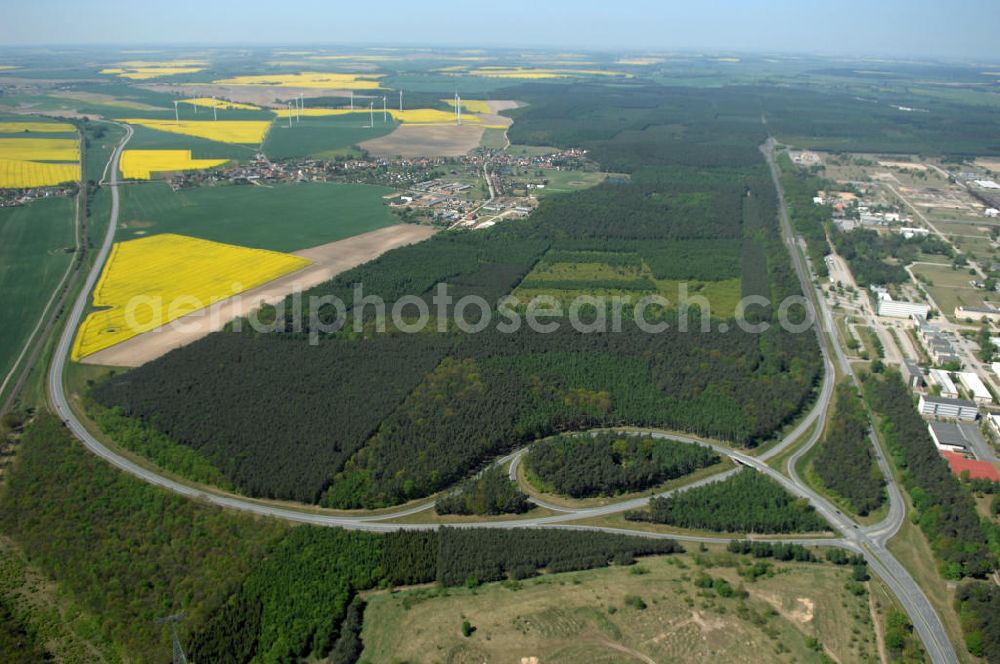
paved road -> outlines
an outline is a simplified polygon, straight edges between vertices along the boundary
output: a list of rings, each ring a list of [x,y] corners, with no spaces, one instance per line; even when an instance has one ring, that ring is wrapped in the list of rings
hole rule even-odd
[[[1000,461],[990,445],[984,437],[978,425],[973,423],[959,423],[958,425],[963,436],[968,443],[977,459],[988,461],[995,464],[1000,463]]]
[[[802,492],[808,495],[812,504],[826,517],[832,508],[835,516],[827,518],[850,543],[860,547],[873,571],[887,583],[911,619],[932,661],[936,663],[958,663],[957,655],[939,617],[922,590],[909,573],[886,548],[886,543],[901,527],[905,512],[900,491],[894,482],[884,459],[884,453],[873,436],[873,443],[879,451],[879,465],[888,480],[890,510],[886,519],[881,523],[864,530],[839,512],[823,497],[815,493],[797,475],[794,464],[808,448],[811,441],[788,460],[787,469],[794,485]],[[794,237],[774,154],[775,141],[770,137],[763,151],[778,191],[780,220],[785,238]],[[793,263],[806,293],[814,292],[801,252],[793,249]],[[822,298],[817,296],[818,305],[823,311],[824,326],[815,326],[826,356],[825,331],[833,331],[828,310],[823,307]],[[834,346],[843,367],[846,363],[839,344]]]
[[[314,510],[279,507],[261,501],[201,490],[162,476],[155,471],[138,465],[104,446],[78,420],[68,404],[63,381],[63,374],[74,336],[87,305],[88,298],[113,244],[119,209],[117,166],[122,150],[132,135],[132,128],[126,127],[127,133],[111,157],[109,181],[113,197],[108,229],[93,267],[71,311],[55,352],[48,377],[48,386],[51,405],[75,436],[92,452],[114,466],[142,480],[187,497],[223,507],[296,522],[374,531],[416,530],[438,528],[436,523],[398,524],[385,521],[415,514],[430,508],[434,503],[429,502],[389,513],[365,516],[339,516]],[[822,324],[815,326],[821,342],[826,370],[817,400],[809,415],[775,447],[757,458],[720,446],[712,446],[720,452],[773,478],[794,494],[807,498],[815,507],[842,535],[841,539],[784,539],[808,545],[844,547],[863,553],[874,571],[888,583],[911,618],[934,662],[958,662],[937,615],[916,583],[884,547],[884,533],[892,531],[897,514],[893,513],[882,531],[862,530],[793,475],[792,480],[768,466],[766,460],[781,453],[827,412],[833,389],[834,372],[824,340],[823,327],[832,329],[827,311]],[[689,536],[577,525],[565,522],[620,512],[644,506],[649,499],[645,497],[599,507],[566,511],[552,516],[509,521],[470,522],[454,526],[468,528],[502,528],[553,527],[628,533],[647,537],[692,541],[719,542],[730,538]],[[778,187],[783,229],[787,238],[793,237],[773,159],[773,143],[765,151]],[[798,250],[791,246],[794,262],[805,293],[811,292],[812,286]],[[802,449],[807,449],[818,440],[820,434],[818,426]],[[515,473],[521,452],[506,456],[502,461],[510,460]],[[838,352],[838,359],[844,367],[847,361]],[[699,482],[719,481],[719,475]]]

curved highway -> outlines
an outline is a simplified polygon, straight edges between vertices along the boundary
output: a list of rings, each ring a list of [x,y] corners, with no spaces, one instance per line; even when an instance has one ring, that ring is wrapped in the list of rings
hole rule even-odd
[[[886,477],[889,489],[890,509],[886,519],[881,523],[864,530],[833,507],[826,499],[810,489],[797,475],[794,467],[796,462],[815,441],[811,441],[789,459],[788,470],[793,482],[818,510],[821,505],[825,506],[824,516],[832,508],[836,515],[829,520],[851,543],[860,546],[869,565],[889,586],[909,616],[933,662],[958,663],[957,655],[938,615],[919,585],[886,547],[886,543],[901,527],[905,512],[901,494],[893,479],[877,441],[873,440],[879,453],[879,465]],[[823,324],[815,325],[821,348],[829,366],[825,327],[832,333],[832,319],[812,285],[809,272],[801,253],[794,243],[794,235],[774,153],[775,141],[770,136],[762,150],[769,167],[778,195],[779,218],[784,236],[789,240],[793,264],[801,282],[804,293],[815,295],[816,303],[822,313]],[[839,363],[848,375],[853,375],[838,343],[831,344],[836,351]]]
[[[863,530],[794,475],[794,462],[819,439],[834,389],[835,372],[828,350],[822,324],[815,325],[826,371],[813,409],[781,442],[757,458],[720,445],[708,445],[739,463],[767,474],[794,494],[807,499],[840,534],[842,538],[767,538],[773,541],[789,541],[807,545],[844,547],[863,554],[876,574],[888,584],[910,616],[934,663],[957,663],[957,657],[932,606],[912,578],[885,547],[885,542],[899,529],[903,515],[901,496],[889,477],[891,508],[884,522]],[[416,514],[434,507],[432,501],[389,513],[366,516],[344,516],[280,506],[238,496],[202,490],[159,474],[156,470],[140,466],[105,446],[86,429],[69,405],[64,387],[64,373],[77,329],[85,311],[89,297],[114,242],[119,213],[118,164],[122,151],[134,132],[126,125],[126,134],[109,159],[109,184],[113,198],[108,228],[94,264],[70,312],[56,348],[48,375],[50,406],[88,450],[119,469],[149,483],[187,497],[222,507],[295,522],[380,532],[439,528],[439,523],[398,524],[386,521]],[[572,524],[581,519],[618,513],[648,504],[649,496],[598,507],[576,509],[542,504],[559,514],[511,521],[467,522],[453,526],[465,528],[510,528],[543,527],[610,532],[683,541],[708,542],[726,541],[732,538],[658,533]],[[805,294],[813,292],[808,272],[796,247],[773,157],[773,143],[770,139],[764,151],[777,187],[783,234],[790,240],[790,251]],[[814,423],[818,423],[807,441],[789,461],[791,479],[764,463],[796,442]],[[511,474],[515,474],[524,449],[502,458],[499,463],[511,462]],[[730,470],[682,487],[687,488],[720,480],[736,470]],[[656,432],[652,435],[703,444],[707,442]],[[837,355],[842,368],[851,371],[841,352]],[[823,313],[825,326],[831,325],[828,311]],[[880,453],[880,464],[887,473],[888,467]]]

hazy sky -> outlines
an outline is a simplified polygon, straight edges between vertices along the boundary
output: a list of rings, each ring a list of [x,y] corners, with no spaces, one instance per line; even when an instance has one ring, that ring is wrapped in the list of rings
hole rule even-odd
[[[950,56],[1000,60],[996,31],[1000,23],[1000,0],[686,0],[682,2],[635,0],[458,0],[350,0],[244,0],[237,2],[222,0],[101,0],[89,3],[78,0],[4,0],[0,9],[0,45],[29,44],[144,44],[185,43],[212,44],[256,43],[397,44],[615,49],[711,50]]]

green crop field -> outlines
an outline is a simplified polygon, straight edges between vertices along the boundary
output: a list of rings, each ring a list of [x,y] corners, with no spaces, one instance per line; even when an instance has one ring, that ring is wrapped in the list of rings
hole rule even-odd
[[[483,136],[480,142],[481,147],[493,149],[502,149],[507,145],[506,130],[497,128],[488,128],[484,130]]]
[[[615,259],[635,255],[607,253],[609,262],[557,262],[540,261],[518,286],[513,295],[524,302],[539,296],[553,296],[567,307],[575,298],[582,295],[618,296],[629,298],[634,302],[642,297],[655,294],[665,297],[672,303],[679,303],[684,288],[690,303],[697,304],[696,297],[707,298],[712,315],[721,318],[733,316],[741,296],[741,280],[737,278],[710,281],[698,280],[656,279],[647,264],[629,265],[616,264]]]
[[[6,326],[0,338],[0,381],[5,377],[38,320],[53,291],[62,277],[72,257],[65,249],[74,246],[74,223],[75,203],[73,198],[51,198],[37,201],[27,206],[0,209],[0,303],[5,313]]]
[[[392,191],[388,188],[368,185],[325,183],[284,184],[271,187],[239,186],[219,186],[173,192],[166,183],[154,182],[123,188],[121,223],[124,227],[117,237],[124,240],[165,232],[183,234],[221,242],[280,251],[294,251],[342,239],[397,223],[397,218],[384,206],[382,197]]]
[[[365,648],[361,661],[452,662],[592,662],[685,661],[776,662],[865,661],[877,657],[874,632],[865,597],[852,596],[843,588],[851,571],[826,564],[774,564],[775,574],[747,584],[731,567],[708,567],[702,572],[690,556],[645,559],[633,567],[614,567],[584,572],[547,575],[524,581],[496,583],[474,588],[425,589],[369,596],[362,635]],[[694,581],[703,573],[747,590],[748,597],[723,597],[713,589],[697,587]],[[475,630],[466,638],[460,629],[466,619]]]
[[[594,186],[603,182],[608,174],[601,172],[567,171],[552,169],[543,169],[544,177],[549,181],[545,188],[535,191],[536,195],[540,198],[557,194],[569,193]]]
[[[367,127],[371,116],[368,112],[326,117],[305,117],[289,126],[287,119],[275,121],[264,143],[264,151],[270,158],[279,159],[307,156],[323,157],[328,158],[350,153],[352,148],[360,142],[385,135],[394,130],[399,125],[390,117],[388,122],[383,122],[381,111],[375,113],[375,123],[373,128]]]

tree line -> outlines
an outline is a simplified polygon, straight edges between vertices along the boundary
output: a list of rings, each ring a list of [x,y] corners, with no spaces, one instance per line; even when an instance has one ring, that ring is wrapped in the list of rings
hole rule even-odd
[[[860,396],[851,384],[843,383],[837,387],[835,412],[828,429],[817,450],[812,467],[825,486],[848,501],[857,514],[864,516],[879,508],[885,502],[884,479],[876,463],[875,450],[869,438],[869,420]]]
[[[476,477],[463,483],[453,492],[438,499],[435,504],[437,514],[484,515],[519,514],[527,511],[532,507],[527,497],[518,487],[516,482],[510,480],[505,469],[499,466],[493,465],[486,469]]]
[[[975,656],[982,657],[991,664],[1000,663],[1000,588],[991,582],[967,581],[958,587],[955,597],[955,606],[960,616],[967,649]]]
[[[525,468],[542,482],[546,489],[576,498],[613,495],[644,490],[719,462],[719,456],[708,447],[671,440],[657,439],[650,436],[634,436],[609,433],[563,435],[534,443],[524,458]]]
[[[724,480],[678,492],[669,496],[652,498],[647,510],[626,512],[625,518],[634,521],[645,521],[693,529],[746,533],[792,533],[825,531],[831,528],[804,499],[796,499],[772,479],[761,473],[748,469],[743,469]]]
[[[942,574],[947,578],[955,579],[967,576],[982,578],[997,568],[997,552],[991,551],[986,534],[989,525],[981,523],[973,499],[952,473],[931,439],[925,422],[916,411],[909,391],[898,373],[889,371],[884,378],[869,377],[865,385],[865,395],[871,407],[880,417],[879,430],[890,450],[897,466],[903,470],[903,482],[912,500],[917,522],[927,537],[940,564]]]

